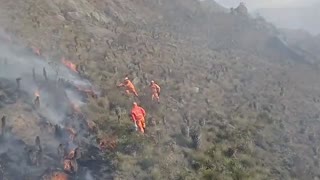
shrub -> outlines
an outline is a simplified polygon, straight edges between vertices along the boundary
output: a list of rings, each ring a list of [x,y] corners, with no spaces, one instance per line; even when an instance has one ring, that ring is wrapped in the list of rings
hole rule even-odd
[[[151,172],[151,179],[154,180],[162,180],[163,179],[162,176],[161,172],[159,171],[160,170],[154,167]]]
[[[201,131],[193,131],[190,135],[192,140],[192,144],[195,149],[199,149],[201,145]]]
[[[138,162],[138,163],[142,170],[146,170],[151,169],[154,167],[154,163],[155,164],[153,159],[149,157],[146,157],[144,158]]]

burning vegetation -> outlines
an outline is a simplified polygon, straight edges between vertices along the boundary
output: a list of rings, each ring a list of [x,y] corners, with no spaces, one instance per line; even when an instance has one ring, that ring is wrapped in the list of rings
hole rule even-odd
[[[100,139],[98,139],[100,150],[105,151],[111,151],[115,150],[117,144],[116,139],[115,137],[104,137]]]
[[[69,60],[67,60],[63,57],[61,60],[62,63],[68,68],[72,71],[76,73],[78,73],[77,68],[77,66]]]
[[[38,91],[35,92],[35,97],[34,102],[35,108],[40,108],[40,95]]]
[[[23,179],[58,180],[83,179],[87,169],[94,172],[96,170],[89,167],[83,167],[86,163],[82,159],[82,167],[78,163],[81,158],[82,150],[93,146],[99,147],[99,144],[89,143],[85,134],[92,134],[97,132],[97,125],[92,121],[87,119],[85,114],[81,110],[81,105],[85,103],[87,98],[98,98],[97,92],[93,89],[88,81],[74,74],[70,77],[70,73],[66,71],[59,72],[59,78],[55,77],[56,73],[48,65],[44,65],[43,62],[31,62],[31,65],[21,65],[13,58],[10,62],[14,64],[6,64],[0,66],[0,71],[5,73],[0,73],[0,109],[18,103],[20,104],[25,103],[26,111],[11,113],[11,116],[3,115],[1,119],[0,160],[0,177],[5,177],[9,179]],[[19,117],[23,118],[23,114],[31,113],[35,117],[34,122],[22,128],[31,137],[24,137],[20,135],[18,131],[13,132],[11,127],[16,126],[15,121],[11,121],[7,122],[7,118],[14,119],[14,113],[20,113]],[[62,63],[70,70],[77,73],[77,66],[70,61],[63,58]],[[34,55],[40,56],[41,54],[39,49],[33,48]],[[42,78],[37,76],[36,70],[42,68]],[[28,139],[32,138],[34,143],[26,142],[23,138]],[[33,131],[37,127],[42,127],[39,131]],[[57,147],[57,150],[52,151],[53,147]],[[31,68],[27,71],[23,71],[29,67]],[[82,85],[75,83],[80,81]],[[27,106],[34,106],[34,109]],[[70,92],[73,96],[69,97]],[[37,89],[33,92],[30,90]],[[69,94],[65,93],[69,90]],[[24,170],[21,170],[22,165]]]
[[[65,173],[61,171],[57,170],[56,171],[52,170],[53,171],[49,171],[44,174],[41,178],[41,180],[68,180],[70,179],[68,175]]]
[[[82,87],[78,86],[77,87],[78,91],[82,93],[84,95],[88,97],[95,98],[96,99],[98,95],[96,93],[93,89],[86,89]]]

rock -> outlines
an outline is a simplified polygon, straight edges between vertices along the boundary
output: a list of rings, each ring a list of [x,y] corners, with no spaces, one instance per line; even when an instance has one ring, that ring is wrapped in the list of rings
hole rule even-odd
[[[101,20],[101,16],[96,12],[91,12],[90,15],[91,17],[100,22]]]
[[[61,21],[65,21],[65,17],[64,17],[61,15],[56,15],[55,18],[56,20]]]
[[[243,15],[247,15],[248,14],[248,10],[244,3],[242,1],[237,8],[233,10],[236,12],[237,12],[237,14]]]
[[[91,12],[90,15],[90,17],[97,21],[101,23],[108,23],[109,22],[105,17],[101,15],[97,12]]]
[[[80,20],[83,16],[81,13],[77,12],[67,12],[65,16],[66,19],[75,20]]]
[[[192,90],[194,93],[199,93],[200,89],[199,87],[193,87]]]

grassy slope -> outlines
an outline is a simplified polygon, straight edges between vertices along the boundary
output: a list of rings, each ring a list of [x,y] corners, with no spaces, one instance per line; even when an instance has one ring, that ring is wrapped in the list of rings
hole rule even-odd
[[[111,1],[105,2],[89,0],[71,1],[39,1],[26,2],[21,0],[13,2],[1,0],[1,16],[0,21],[7,30],[14,33],[22,42],[30,43],[40,48],[46,56],[58,59],[63,55],[86,67],[88,76],[102,89],[103,95],[98,101],[92,100],[87,111],[90,117],[99,124],[101,130],[99,136],[116,137],[119,143],[116,151],[107,153],[117,170],[113,175],[119,179],[205,179],[264,179],[272,177],[276,179],[309,179],[318,175],[318,160],[313,157],[317,152],[312,152],[312,148],[317,142],[317,129],[316,112],[317,104],[311,99],[318,98],[317,90],[319,86],[318,73],[308,65],[292,60],[291,56],[270,46],[270,37],[277,32],[273,29],[267,28],[252,20],[223,13],[210,14],[195,1],[168,0],[149,2],[141,0],[137,1]],[[109,107],[111,102],[129,111],[131,101],[121,95],[114,85],[126,74],[130,74],[139,90],[142,103],[148,111],[149,117],[155,120],[155,125],[148,124],[148,137],[142,137],[129,132],[131,125],[128,118],[124,115],[119,126],[114,113]],[[197,150],[193,149],[191,138],[183,136],[180,132],[181,126],[186,126],[184,118],[190,112],[190,128],[196,127],[201,129],[201,147]],[[158,81],[163,88],[162,102],[160,106],[152,105],[148,98],[147,82],[152,79]],[[206,119],[206,125],[202,127],[198,124],[201,119]],[[200,87],[200,93],[195,92],[195,87]],[[280,94],[282,87],[285,94]]]

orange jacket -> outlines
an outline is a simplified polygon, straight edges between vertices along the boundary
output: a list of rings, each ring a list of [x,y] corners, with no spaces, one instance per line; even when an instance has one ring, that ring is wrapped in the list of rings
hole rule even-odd
[[[125,89],[131,89],[129,90],[135,89],[135,88],[133,84],[130,80],[127,80],[125,81],[118,86],[123,86],[127,88]]]
[[[159,93],[160,91],[160,86],[155,83],[150,86],[152,91],[152,93]]]
[[[135,122],[143,119],[146,115],[146,114],[145,110],[141,107],[136,105],[136,106],[133,107],[131,111],[131,116],[133,121]]]

